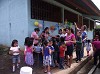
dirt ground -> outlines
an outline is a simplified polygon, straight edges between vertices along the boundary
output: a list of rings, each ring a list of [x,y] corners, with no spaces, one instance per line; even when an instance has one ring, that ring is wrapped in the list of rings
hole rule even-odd
[[[24,59],[23,51],[20,53],[22,53],[20,57],[21,59],[20,67],[18,70],[16,67],[16,71],[13,73],[12,70],[12,56],[8,54],[9,48],[8,47],[0,46],[0,74],[16,74],[20,74],[20,68],[27,65],[25,64]],[[45,74],[41,72],[44,72],[42,71],[43,69],[42,70],[43,67],[39,65],[38,66],[36,62],[33,67],[33,74]]]
[[[21,54],[21,61],[20,68],[19,69],[18,69],[13,73],[12,70],[12,62],[11,55],[8,54],[8,52],[9,48],[6,48],[8,49],[0,47],[0,51],[1,53],[1,49],[5,49],[7,50],[3,51],[3,54],[0,53],[0,74],[15,74],[20,74],[20,70],[21,66],[22,67],[27,65],[24,63],[24,56],[25,55]],[[39,65],[38,66],[36,61],[33,67],[33,74],[44,74],[43,70],[43,66],[40,65],[42,64]],[[58,72],[60,70],[57,68],[53,68],[52,71],[54,71]],[[73,65],[75,63],[76,65],[75,59],[73,59]],[[22,51],[21,53],[23,53]]]
[[[0,74],[16,74],[20,74],[20,68],[27,65],[24,63],[24,55],[21,55],[21,60],[20,67],[18,70],[16,67],[16,71],[13,73],[12,70],[12,63],[11,56],[9,55],[0,55]],[[42,69],[43,67],[38,65],[35,63],[33,67],[33,74],[44,74],[42,70],[44,69]]]

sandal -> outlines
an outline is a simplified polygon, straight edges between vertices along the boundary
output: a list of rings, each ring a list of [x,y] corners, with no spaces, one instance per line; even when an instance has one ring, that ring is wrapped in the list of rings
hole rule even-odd
[[[47,73],[47,70],[45,70],[44,73]]]

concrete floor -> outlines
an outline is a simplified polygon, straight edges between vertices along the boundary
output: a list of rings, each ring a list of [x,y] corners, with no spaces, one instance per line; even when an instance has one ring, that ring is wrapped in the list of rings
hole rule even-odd
[[[100,68],[97,68],[94,74],[100,74]]]

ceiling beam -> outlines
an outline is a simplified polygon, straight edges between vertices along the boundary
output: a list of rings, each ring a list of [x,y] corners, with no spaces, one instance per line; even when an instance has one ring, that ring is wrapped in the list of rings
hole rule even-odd
[[[98,20],[100,21],[100,17],[98,16],[93,16],[87,15],[83,15],[84,17],[88,17],[93,19]]]

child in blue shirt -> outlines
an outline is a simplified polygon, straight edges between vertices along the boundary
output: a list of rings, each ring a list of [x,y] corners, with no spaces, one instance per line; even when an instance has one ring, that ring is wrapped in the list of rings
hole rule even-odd
[[[45,73],[48,72],[48,74],[52,74],[50,72],[50,66],[52,62],[51,61],[51,55],[52,51],[48,45],[49,45],[49,42],[45,41],[44,44],[44,49],[42,50],[43,56],[43,61],[45,69],[44,73],[45,71]]]
[[[54,54],[55,50],[53,46],[53,41],[51,40],[49,40],[49,46],[52,52],[51,55],[51,59],[52,63],[51,66],[54,67],[55,67],[54,58]]]

